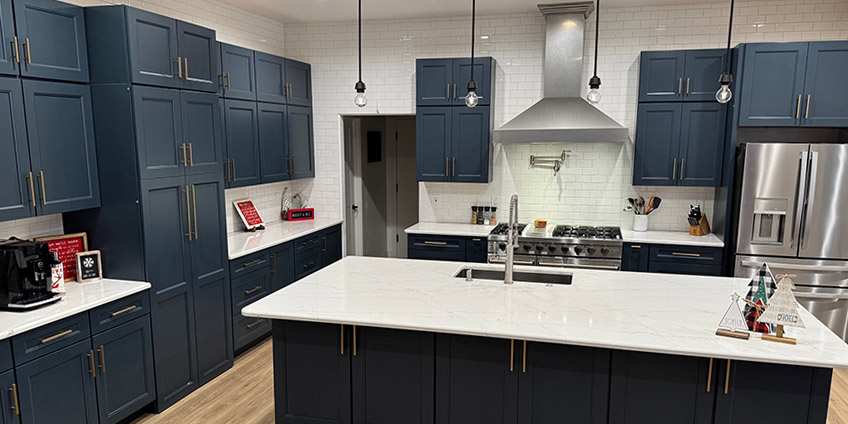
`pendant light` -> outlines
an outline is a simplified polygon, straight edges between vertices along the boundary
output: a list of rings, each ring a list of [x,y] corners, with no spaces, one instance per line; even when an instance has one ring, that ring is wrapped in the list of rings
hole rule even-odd
[[[471,78],[467,85],[468,94],[465,97],[465,103],[469,108],[473,108],[477,106],[479,102],[479,97],[476,93],[478,86],[474,78],[474,53],[475,41],[476,19],[476,0],[472,0],[472,29],[471,60]]]
[[[365,83],[362,80],[362,0],[358,0],[358,27],[359,49],[359,79],[355,86],[356,94],[355,99],[355,103],[359,108],[365,107],[367,103],[367,99],[365,95],[366,87]]]
[[[724,104],[729,102],[732,97],[732,91],[730,90],[730,86],[733,80],[730,72],[731,50],[731,43],[734,7],[735,5],[735,0],[731,0],[728,34],[727,49],[725,61],[726,65],[725,70],[721,75],[719,81],[721,85],[720,89],[716,92],[716,100],[720,103]]]
[[[594,73],[589,82],[590,91],[587,95],[587,100],[592,104],[596,104],[600,102],[601,96],[599,89],[601,81],[597,74],[599,56],[598,55],[599,31],[599,4],[600,0],[596,0],[596,23],[595,46],[594,69]]]

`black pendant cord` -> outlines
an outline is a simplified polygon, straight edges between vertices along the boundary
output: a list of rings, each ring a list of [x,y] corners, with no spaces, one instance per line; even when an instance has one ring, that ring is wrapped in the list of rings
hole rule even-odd
[[[599,12],[600,0],[596,0],[596,23],[595,46],[594,69],[594,77],[597,77],[598,73],[598,61],[599,31]]]
[[[735,0],[731,0],[728,33],[727,49],[726,54],[726,66],[725,73],[730,75],[731,44],[732,32],[733,18],[734,12]]]
[[[359,29],[358,27],[359,57],[359,81],[362,82],[362,0],[359,0],[358,5],[358,23]]]
[[[475,42],[476,20],[476,0],[472,0],[472,32],[471,39],[472,37],[471,52],[471,81],[474,81],[474,70],[475,48]]]

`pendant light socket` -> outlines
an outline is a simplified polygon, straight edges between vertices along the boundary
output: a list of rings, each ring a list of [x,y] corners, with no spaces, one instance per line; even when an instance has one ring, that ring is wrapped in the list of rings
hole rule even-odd
[[[597,89],[600,87],[601,83],[601,79],[596,75],[590,79],[589,84],[590,89]]]
[[[719,83],[724,86],[728,86],[732,84],[733,80],[732,75],[728,73],[722,73],[719,79]]]
[[[355,85],[355,91],[358,93],[364,93],[366,90],[366,86],[364,82],[360,80]]]

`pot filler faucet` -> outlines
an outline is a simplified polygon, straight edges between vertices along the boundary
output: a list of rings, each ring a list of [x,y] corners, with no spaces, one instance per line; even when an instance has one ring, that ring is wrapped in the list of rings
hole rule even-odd
[[[504,284],[513,284],[514,251],[517,246],[518,234],[518,194],[513,194],[510,199],[509,212],[508,235],[505,267]]]

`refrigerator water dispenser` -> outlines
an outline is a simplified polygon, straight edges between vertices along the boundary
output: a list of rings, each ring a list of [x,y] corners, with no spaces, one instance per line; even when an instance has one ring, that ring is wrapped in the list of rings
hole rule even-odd
[[[752,240],[752,244],[783,244],[788,204],[788,199],[755,198],[754,204]]]

